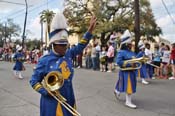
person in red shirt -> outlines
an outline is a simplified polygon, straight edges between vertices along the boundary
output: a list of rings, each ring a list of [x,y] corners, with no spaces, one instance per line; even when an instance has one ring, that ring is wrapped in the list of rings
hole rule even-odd
[[[175,79],[175,43],[173,43],[172,46],[172,48],[170,56],[171,63],[172,71],[172,77],[169,78],[170,80]]]

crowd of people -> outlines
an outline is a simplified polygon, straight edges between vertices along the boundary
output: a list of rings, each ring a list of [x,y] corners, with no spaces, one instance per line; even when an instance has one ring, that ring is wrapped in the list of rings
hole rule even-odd
[[[112,39],[109,40],[107,45],[103,46],[100,45],[99,40],[98,42],[96,38],[93,38],[91,43],[88,44],[81,54],[79,54],[74,58],[72,60],[73,64],[72,62],[74,68],[83,68],[90,69],[103,72],[112,72],[115,68],[117,53],[119,49],[119,44],[118,47],[116,45],[120,42],[116,41],[119,36],[113,36],[113,34],[110,35],[113,37],[113,41]],[[175,43],[171,44],[173,45],[165,45],[164,43],[158,44],[157,42],[154,46],[154,49],[151,49],[149,43],[147,43],[141,42],[144,43],[145,47],[142,51],[144,50],[146,57],[147,55],[150,59],[149,64],[153,64],[150,66],[151,70],[147,70],[149,71],[149,75],[148,77],[155,79],[155,78],[166,79],[174,79],[175,74],[173,74],[174,70],[174,66],[173,65],[175,57],[174,52],[175,47]],[[30,64],[37,64],[38,61],[41,56],[46,54],[49,52],[48,48],[44,46],[42,49],[35,47],[31,50],[23,49],[21,52],[23,53],[25,61],[23,62]],[[14,62],[14,57],[16,53],[19,46],[20,45],[14,45],[12,48],[11,46],[5,47],[0,49],[0,60],[2,60],[10,62]],[[70,47],[69,45],[69,49],[75,47],[75,45],[71,45]],[[144,79],[142,83],[147,83]]]

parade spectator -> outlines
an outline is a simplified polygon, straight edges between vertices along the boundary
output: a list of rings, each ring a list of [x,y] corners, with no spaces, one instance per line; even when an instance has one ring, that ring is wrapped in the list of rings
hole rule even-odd
[[[83,52],[78,55],[77,56],[77,64],[78,62],[77,68],[82,68],[83,67],[82,64],[82,60]]]
[[[161,64],[160,77],[167,79],[168,77],[168,67],[170,63],[170,47],[167,45],[165,45],[165,50],[163,52],[162,60]],[[164,77],[163,75],[164,73]]]
[[[99,61],[101,49],[99,42],[97,42],[95,49],[96,47],[96,57],[97,61],[96,59],[97,66],[97,69],[100,69],[100,59]]]
[[[105,46],[102,46],[102,51],[100,53],[100,71],[102,72],[106,72],[106,61],[107,57],[106,59],[107,55],[106,48]]]
[[[159,50],[162,56],[163,56],[163,52],[165,49],[165,43],[161,43],[160,45],[160,49]]]
[[[117,47],[117,45],[116,40],[118,36],[116,32],[117,31],[113,31],[111,35],[110,36],[109,42],[112,43],[112,44],[115,50]]]
[[[109,46],[107,52],[107,57],[108,67],[108,71],[106,72],[112,72],[112,69],[114,57],[115,52],[114,54],[115,51],[113,46],[111,42],[109,42]]]
[[[92,66],[93,70],[97,70],[97,59],[96,52],[97,54],[96,48],[96,44],[93,44],[92,47],[91,56],[92,62]]]
[[[169,78],[170,80],[175,79],[175,43],[173,43],[172,46],[171,54],[170,57],[172,70],[172,77]]]
[[[91,44],[88,44],[84,51],[85,61],[85,65],[86,69],[91,69],[92,65],[92,61],[91,56],[92,48]]]
[[[159,49],[159,45],[156,44],[154,48],[153,58],[153,62],[155,66],[156,66],[158,67],[154,67],[154,73],[157,78],[161,78],[159,77],[160,75],[160,69],[159,71],[160,67],[161,59],[162,54]],[[163,51],[162,50],[162,52],[163,52]]]

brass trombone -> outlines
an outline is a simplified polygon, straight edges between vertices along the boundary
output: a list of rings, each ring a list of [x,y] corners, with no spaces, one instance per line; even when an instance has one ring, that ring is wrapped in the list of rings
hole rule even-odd
[[[57,71],[50,71],[52,72],[48,73],[44,79],[44,86],[45,88],[52,97],[54,97],[54,99],[55,99],[62,105],[74,116],[82,116],[75,110],[77,109],[75,109],[66,102],[67,100],[57,91],[63,86],[64,82],[64,79],[61,73]]]
[[[132,58],[134,59],[124,61],[124,64],[131,64],[131,65],[135,64],[137,66],[135,67],[130,66],[132,67],[126,67],[118,68],[123,71],[132,70],[136,70],[141,68],[142,64],[143,63],[144,63],[150,59],[146,57],[141,57],[139,58]]]
[[[148,64],[156,68],[160,68],[160,67],[155,65],[151,63],[147,63],[149,62],[145,63]]]

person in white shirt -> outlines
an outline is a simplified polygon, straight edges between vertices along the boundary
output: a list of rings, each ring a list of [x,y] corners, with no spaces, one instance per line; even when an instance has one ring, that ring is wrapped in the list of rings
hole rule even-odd
[[[106,56],[107,52],[106,51],[106,47],[102,46],[102,51],[100,53],[100,71],[102,72],[106,72]]]

